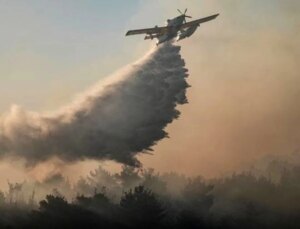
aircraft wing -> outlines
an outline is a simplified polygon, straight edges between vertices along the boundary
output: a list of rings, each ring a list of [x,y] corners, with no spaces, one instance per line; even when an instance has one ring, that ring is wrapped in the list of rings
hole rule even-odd
[[[219,16],[219,14],[215,14],[215,15],[210,16],[196,20],[188,22],[182,25],[181,25],[180,29],[187,28],[194,25],[199,25],[199,24],[207,22],[212,20]]]
[[[168,31],[168,27],[153,27],[155,28],[150,28],[135,30],[131,30],[126,33],[126,36],[130,35],[145,34],[160,34],[164,33]]]

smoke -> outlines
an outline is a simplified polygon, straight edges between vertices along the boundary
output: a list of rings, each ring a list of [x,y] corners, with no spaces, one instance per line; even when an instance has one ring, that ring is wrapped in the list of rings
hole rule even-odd
[[[51,158],[56,157],[68,162],[86,159],[92,159],[103,160],[107,159],[130,165],[139,166],[139,161],[134,157],[140,153],[146,153],[160,140],[168,136],[164,129],[166,125],[179,117],[179,112],[176,108],[177,104],[183,104],[187,102],[185,94],[188,85],[185,79],[188,76],[184,61],[180,55],[180,48],[171,44],[166,44],[156,48],[139,61],[122,70],[104,84],[100,83],[81,96],[72,104],[52,114],[41,114],[27,111],[18,106],[13,106],[7,114],[3,115],[0,121],[0,151],[2,157],[24,158],[28,165],[33,165]]]
[[[183,115],[179,120],[166,128],[172,139],[160,143],[154,148],[156,153],[155,158],[143,154],[141,160],[145,166],[151,167],[163,172],[174,171],[193,176],[199,174],[210,178],[222,176],[233,172],[242,171],[267,155],[287,155],[299,149],[300,135],[300,107],[297,102],[300,98],[299,64],[300,50],[299,42],[300,36],[299,27],[300,19],[299,15],[300,6],[299,1],[268,1],[247,0],[243,1],[233,0],[223,1],[215,0],[203,1],[193,0],[185,1],[181,0],[162,1],[150,2],[144,7],[146,12],[156,3],[165,9],[166,15],[172,16],[176,10],[167,6],[174,5],[178,8],[188,8],[188,13],[195,17],[207,16],[216,13],[220,13],[219,17],[213,21],[202,25],[191,38],[181,41],[182,49],[191,77],[187,80],[193,87],[188,91],[189,105],[179,107]]]

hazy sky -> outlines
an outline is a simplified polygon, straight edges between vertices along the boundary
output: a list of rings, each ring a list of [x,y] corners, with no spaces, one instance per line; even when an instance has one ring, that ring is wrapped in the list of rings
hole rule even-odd
[[[124,48],[125,44],[124,33],[131,16],[138,8],[138,1],[128,1],[125,5],[123,1],[71,1],[67,0],[61,1],[39,1],[35,0],[23,1],[10,1],[0,0],[0,26],[2,30],[0,40],[0,68],[1,78],[0,89],[2,93],[0,104],[1,111],[5,111],[11,103],[16,103],[35,110],[54,109],[70,98],[75,93],[103,77],[128,61],[129,49]],[[133,45],[132,42],[125,45]]]
[[[188,8],[188,14],[196,18],[216,13],[222,14],[217,20],[201,26],[194,36],[182,42],[183,48],[182,52],[191,75],[189,81],[192,86],[188,93],[190,103],[181,108],[182,116],[168,127],[171,138],[163,141],[157,145],[153,156],[143,156],[142,160],[147,166],[151,166],[163,171],[175,170],[190,174],[201,173],[208,176],[213,176],[225,173],[244,166],[266,154],[290,153],[299,147],[300,134],[299,125],[300,110],[297,103],[299,99],[299,71],[297,61],[300,55],[298,44],[299,38],[299,13],[300,5],[297,0],[267,0],[263,1],[253,0],[129,0],[111,0],[107,1],[93,0],[76,1],[66,0],[30,0],[26,1],[10,0],[0,0],[0,89],[1,93],[0,110],[4,114],[12,104],[18,104],[30,110],[43,111],[56,109],[72,100],[75,95],[106,76],[143,55],[151,45],[150,41],[145,42],[142,36],[125,37],[125,30],[164,24],[166,19],[177,15],[176,9]],[[4,163],[0,168],[3,174],[12,168]],[[86,172],[92,164],[85,164],[78,167]],[[22,170],[16,172],[15,177],[21,177]],[[73,167],[65,170],[70,174],[74,171]]]

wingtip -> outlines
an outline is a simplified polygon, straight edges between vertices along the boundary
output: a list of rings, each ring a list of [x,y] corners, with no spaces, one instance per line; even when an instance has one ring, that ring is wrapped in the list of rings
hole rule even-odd
[[[212,16],[213,18],[214,19],[215,19],[221,14],[218,13]]]

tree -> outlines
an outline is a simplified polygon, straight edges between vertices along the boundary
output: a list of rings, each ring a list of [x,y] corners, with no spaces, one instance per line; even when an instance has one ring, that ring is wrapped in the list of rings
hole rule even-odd
[[[128,192],[125,192],[120,202],[120,206],[124,209],[129,223],[134,227],[153,228],[157,226],[164,217],[165,211],[161,203],[157,199],[155,195],[151,190],[144,188],[144,186],[136,186],[133,191],[131,188]]]
[[[30,218],[30,222],[27,228],[44,228],[42,229],[51,228],[99,228],[114,228],[115,224],[109,221],[96,213],[75,204],[70,204],[62,197],[58,196],[48,195],[45,200],[41,201],[40,204],[39,210],[33,212]]]
[[[0,205],[3,205],[5,202],[5,196],[3,192],[1,190],[0,193]]]
[[[159,173],[155,173],[154,170],[155,169],[145,169],[147,170],[142,170],[142,176],[143,180],[142,185],[147,188],[152,190],[154,193],[162,195],[166,195],[166,190],[167,192],[166,186],[166,182],[163,181],[160,176]]]
[[[141,178],[139,174],[140,173],[140,169],[135,167],[129,166],[123,166],[121,171],[120,174],[116,174],[116,178],[120,181],[122,186],[126,189],[131,188],[135,186],[141,182]]]

